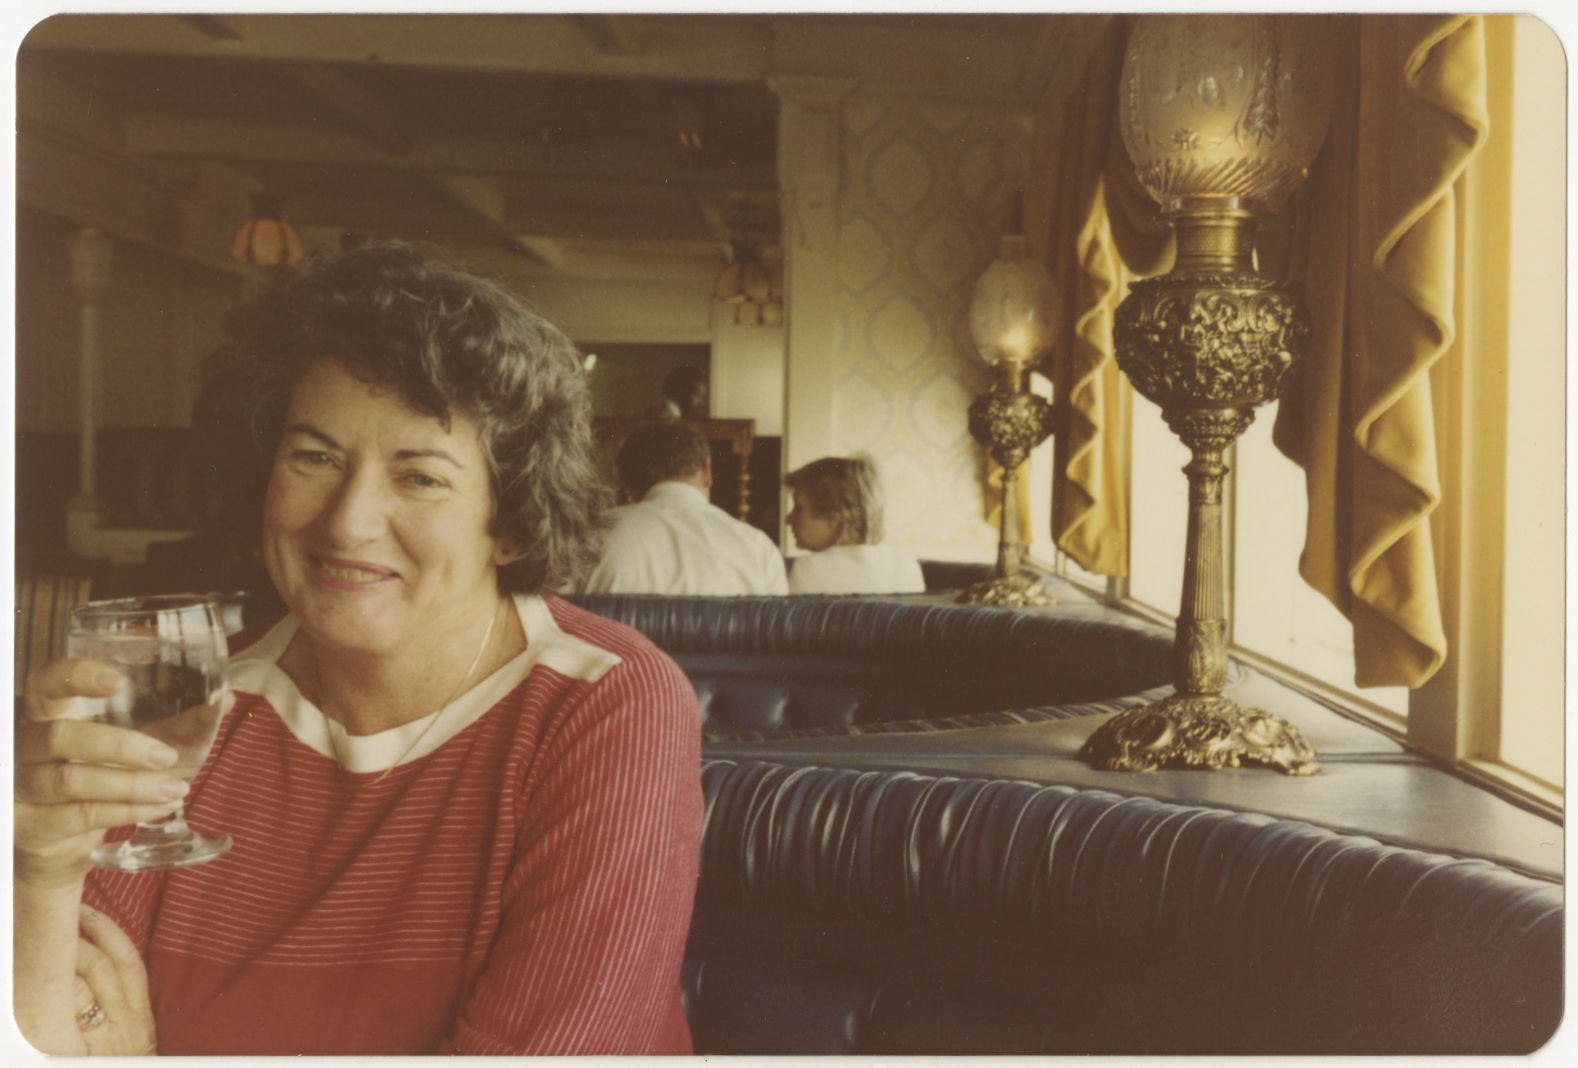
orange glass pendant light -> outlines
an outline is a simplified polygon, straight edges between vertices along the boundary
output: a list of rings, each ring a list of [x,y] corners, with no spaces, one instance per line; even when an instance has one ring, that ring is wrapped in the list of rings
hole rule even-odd
[[[280,198],[274,194],[261,193],[253,195],[253,216],[241,224],[232,239],[231,256],[237,263],[268,268],[299,265],[304,258],[304,246],[296,230],[280,216]]]

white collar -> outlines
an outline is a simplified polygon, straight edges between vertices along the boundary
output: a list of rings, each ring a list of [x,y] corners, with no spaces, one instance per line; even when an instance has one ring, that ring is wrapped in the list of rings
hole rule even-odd
[[[420,718],[374,734],[352,735],[305,698],[277,662],[300,627],[294,616],[287,616],[231,661],[229,673],[232,689],[264,698],[299,741],[330,759],[342,759],[349,772],[382,772],[396,762],[408,762],[427,755],[481,717],[521,683],[538,663],[569,677],[595,682],[621,660],[615,653],[567,634],[559,627],[542,596],[516,595],[513,599],[527,643],[527,648],[445,707]]]
[[[673,480],[666,480],[658,483],[649,489],[643,498],[643,502],[652,501],[663,501],[692,506],[710,506],[710,499],[707,492],[688,482]]]

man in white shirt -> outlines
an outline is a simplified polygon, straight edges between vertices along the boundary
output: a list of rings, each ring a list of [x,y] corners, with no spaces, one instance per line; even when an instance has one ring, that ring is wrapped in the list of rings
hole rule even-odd
[[[583,593],[648,593],[678,595],[782,595],[788,592],[785,564],[779,549],[763,532],[740,521],[710,503],[711,457],[707,440],[694,425],[684,422],[645,424],[634,429],[620,449],[617,460],[621,487],[628,503],[615,508],[599,562],[583,582]]]

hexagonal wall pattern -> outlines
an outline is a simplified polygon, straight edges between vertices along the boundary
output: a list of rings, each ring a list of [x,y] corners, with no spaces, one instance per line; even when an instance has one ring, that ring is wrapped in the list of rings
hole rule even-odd
[[[866,194],[872,205],[900,218],[907,216],[933,195],[938,168],[934,161],[908,132],[901,129],[890,134],[885,142],[875,147],[866,164]],[[885,126],[878,124],[876,136],[880,136]]]
[[[988,378],[969,341],[968,308],[975,280],[994,255],[1021,185],[1030,127],[1024,116],[995,109],[954,107],[856,96],[843,106],[837,290],[837,377],[833,408],[835,445],[840,452],[868,451],[879,461],[887,491],[887,541],[920,555],[990,561],[996,552],[996,532],[983,518],[981,449],[968,436],[966,409],[971,397],[988,386]]]
[[[865,351],[897,378],[903,378],[929,363],[936,349],[939,333],[932,301],[917,297],[910,289],[891,293],[864,318],[864,328],[856,333],[865,342]]]
[[[841,445],[849,452],[861,451],[876,454],[893,433],[896,413],[895,398],[892,392],[861,367],[856,367],[840,377],[833,401],[835,423],[841,428]]]
[[[962,286],[973,288],[975,280],[992,259],[979,228],[968,225],[951,210],[944,210],[922,224],[912,247],[913,264],[916,275],[930,286],[935,296],[946,299]]]
[[[838,278],[842,289],[857,298],[870,291],[873,286],[893,271],[893,245],[890,236],[863,213],[841,223],[839,239]]]

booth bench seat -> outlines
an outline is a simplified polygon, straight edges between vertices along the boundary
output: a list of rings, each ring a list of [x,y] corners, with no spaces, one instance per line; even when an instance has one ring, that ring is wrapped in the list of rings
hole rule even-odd
[[[1290,820],[1057,785],[713,760],[702,770],[707,810],[701,884],[684,971],[697,1053],[1520,1053],[1538,1048],[1555,1031],[1562,1009],[1562,887],[1490,863],[1400,848]]]
[[[1166,694],[1172,637],[1155,629],[1096,619],[1006,611],[1000,608],[859,598],[729,598],[598,595],[573,598],[589,610],[634,626],[675,658],[696,688],[707,738],[718,741],[890,732],[932,731],[1028,722],[1115,711]]]
[[[1318,747],[1325,771],[1307,779],[1256,769],[1128,775],[1094,771],[1074,755],[1100,715],[1166,694],[1171,634],[1112,619],[1092,604],[1035,612],[887,599],[588,597],[580,603],[637,627],[679,660],[704,706],[706,818],[700,886],[683,975],[693,1036],[699,1054],[920,1053],[1521,1053],[1541,1047],[1561,1020],[1563,979],[1560,827],[1433,767],[1392,740],[1251,672],[1233,670],[1231,692],[1248,703],[1287,714]]]

